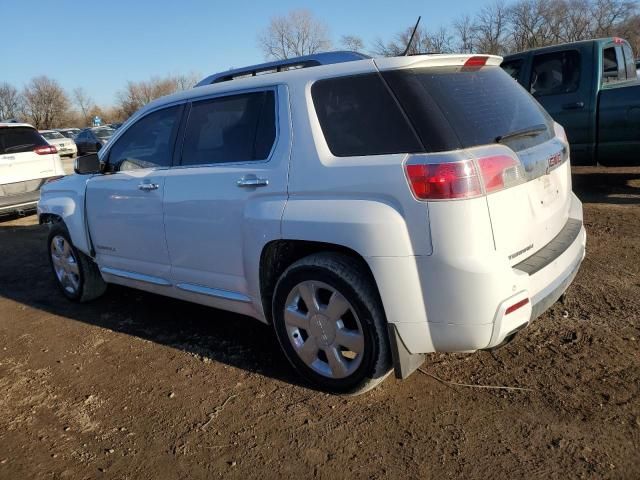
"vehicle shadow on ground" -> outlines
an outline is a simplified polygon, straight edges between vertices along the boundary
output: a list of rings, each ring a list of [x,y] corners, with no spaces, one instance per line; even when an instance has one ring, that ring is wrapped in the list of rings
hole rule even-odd
[[[626,168],[623,172],[607,171],[601,167],[592,169],[582,168],[572,170],[572,178],[573,190],[583,203],[601,203],[627,205],[640,204],[640,169],[636,169],[635,173]]]
[[[92,302],[81,304],[70,302],[63,297],[54,282],[46,251],[47,226],[31,225],[8,225],[0,223],[0,296],[58,316],[93,325],[140,338],[181,350],[204,361],[211,360],[293,384],[307,387],[294,372],[281,352],[278,342],[270,326],[248,317],[132,289],[111,285],[104,296]]]

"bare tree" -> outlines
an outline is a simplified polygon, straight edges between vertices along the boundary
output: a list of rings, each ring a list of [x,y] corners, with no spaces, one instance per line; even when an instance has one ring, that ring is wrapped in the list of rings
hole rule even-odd
[[[279,59],[285,59],[298,56],[303,56],[330,49],[331,45],[327,26],[313,15],[309,10],[300,9],[291,11],[286,15],[272,18],[268,27],[258,35],[258,45],[263,51],[266,58]]]
[[[441,26],[438,30],[427,34],[429,53],[451,53],[455,50],[453,46],[453,38],[450,32],[445,27]]]
[[[24,88],[23,94],[24,102],[24,112],[34,126],[39,129],[57,127],[65,118],[69,109],[69,101],[65,92],[56,81],[45,76],[39,76],[32,79]]]
[[[364,48],[364,42],[360,37],[352,35],[343,35],[340,40],[341,45],[347,50],[358,52],[361,52]]]
[[[454,34],[457,39],[457,43],[454,49],[461,53],[474,53],[474,27],[472,19],[468,14],[465,14],[453,22],[453,30]]]
[[[13,119],[19,116],[21,104],[21,99],[18,90],[8,83],[4,82],[0,84],[0,121],[3,120]]]
[[[95,105],[93,101],[82,87],[76,87],[72,92],[73,100],[77,107],[79,108],[82,119],[83,125],[89,125],[92,117],[90,111]]]
[[[168,76],[163,78],[159,77],[153,77],[146,81],[141,81],[137,82],[129,81],[124,89],[118,93],[117,98],[118,105],[123,117],[127,118],[140,108],[155,99],[167,95],[192,87],[197,81],[194,73],[189,75]]]
[[[477,13],[475,20],[475,33],[477,44],[477,51],[482,53],[495,54],[502,54],[509,50],[506,41],[508,21],[508,10],[503,0],[496,0],[495,3],[485,6]]]
[[[385,56],[394,56],[401,55],[406,49],[415,26],[411,26],[396,35],[394,39],[387,42],[386,43],[380,39],[376,39],[373,46],[373,52],[378,55]],[[432,44],[432,40],[429,33],[418,26],[412,41],[407,51],[408,55],[414,55],[433,51]]]

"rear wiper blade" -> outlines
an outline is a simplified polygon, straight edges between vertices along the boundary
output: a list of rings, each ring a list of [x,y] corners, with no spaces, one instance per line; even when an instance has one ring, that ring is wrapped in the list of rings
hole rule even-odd
[[[30,147],[36,145],[32,143],[30,144],[26,144],[16,145],[8,147],[5,148],[5,152],[7,152],[22,149],[26,147]]]
[[[516,137],[529,136],[533,136],[537,134],[542,132],[547,131],[547,125],[543,124],[538,124],[533,126],[529,127],[502,135],[495,138],[495,143],[501,143],[503,140]]]

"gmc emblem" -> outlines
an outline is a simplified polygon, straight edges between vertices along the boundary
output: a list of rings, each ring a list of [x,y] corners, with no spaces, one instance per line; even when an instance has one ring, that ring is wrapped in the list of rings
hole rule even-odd
[[[548,174],[549,173],[558,166],[562,163],[563,157],[562,152],[559,152],[555,154],[548,158],[548,164],[546,173]]]

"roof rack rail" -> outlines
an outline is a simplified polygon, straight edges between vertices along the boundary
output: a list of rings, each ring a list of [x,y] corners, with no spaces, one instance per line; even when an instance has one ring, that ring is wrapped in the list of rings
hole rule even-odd
[[[195,85],[195,87],[228,81],[241,78],[304,68],[366,59],[371,58],[367,55],[356,52],[348,51],[337,51],[320,53],[264,63],[251,66],[233,69],[208,76]]]

